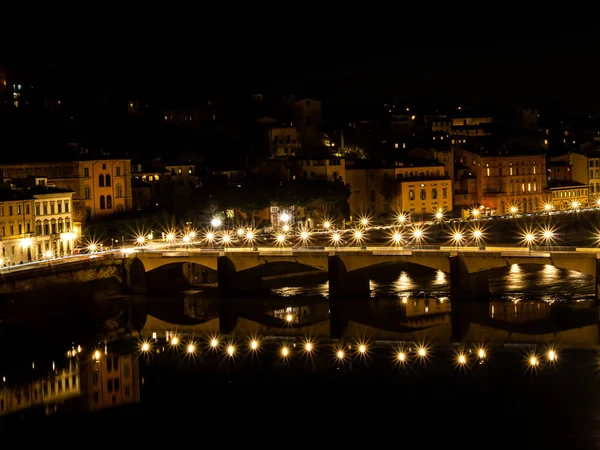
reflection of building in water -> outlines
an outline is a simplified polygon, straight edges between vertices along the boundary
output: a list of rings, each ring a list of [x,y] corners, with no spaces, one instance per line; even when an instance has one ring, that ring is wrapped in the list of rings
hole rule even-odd
[[[305,324],[309,324],[322,321],[329,319],[329,307],[327,302],[322,302],[312,305],[296,306],[273,310],[270,314],[277,318],[278,318],[287,322],[301,325]]]
[[[550,314],[551,305],[545,302],[533,301],[522,301],[514,302],[492,301],[490,304],[490,318],[513,323],[518,323],[534,321],[543,319]]]
[[[131,354],[127,355],[120,355],[113,353],[106,354],[102,353],[98,361],[91,361],[83,366],[81,377],[82,390],[85,394],[83,400],[87,409],[94,410],[130,403],[140,402],[139,365],[137,357]]]
[[[201,320],[209,318],[214,318],[217,313],[213,307],[214,302],[209,299],[205,298],[201,295],[195,294],[186,294],[184,298],[184,314],[189,317]]]
[[[407,320],[402,320],[402,324],[410,326],[419,326],[419,327],[442,323],[446,323],[450,321],[450,316],[451,308],[450,301],[446,298],[419,298],[405,297],[401,302],[405,309]]]
[[[57,404],[62,403],[72,398],[80,397],[80,389],[79,368],[76,360],[71,360],[69,368],[56,370],[48,377],[31,382],[26,385],[14,387],[6,387],[0,390],[0,415],[8,414],[29,408],[42,405],[46,406],[46,414],[55,410]]]

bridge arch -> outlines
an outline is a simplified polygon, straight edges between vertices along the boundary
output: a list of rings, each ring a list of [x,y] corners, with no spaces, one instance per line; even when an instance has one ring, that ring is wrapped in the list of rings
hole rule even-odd
[[[351,272],[374,267],[385,264],[412,265],[424,267],[449,273],[450,269],[449,253],[434,253],[424,254],[414,253],[405,255],[391,254],[378,254],[366,255],[358,253],[339,253],[334,256],[342,262],[347,272]]]
[[[164,266],[176,264],[193,263],[213,270],[217,270],[217,256],[207,255],[174,256],[176,257],[159,255],[161,256],[152,256],[136,255],[134,259],[142,263],[145,272],[149,272]]]

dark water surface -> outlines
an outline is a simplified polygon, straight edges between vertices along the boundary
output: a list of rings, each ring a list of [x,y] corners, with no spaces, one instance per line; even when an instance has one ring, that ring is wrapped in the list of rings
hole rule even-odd
[[[539,448],[598,448],[600,395],[599,312],[593,301],[593,280],[586,276],[549,267],[535,268],[516,266],[491,281],[491,297],[469,304],[454,304],[448,297],[448,283],[443,273],[430,271],[374,273],[371,300],[329,302],[326,284],[274,288],[267,294],[253,299],[219,300],[200,290],[163,296],[47,299],[38,296],[16,302],[4,299],[0,306],[0,430],[7,439],[35,434],[47,438],[84,437],[70,442],[79,445],[106,439],[115,446],[125,438],[161,446],[177,443],[259,446],[386,445]]]

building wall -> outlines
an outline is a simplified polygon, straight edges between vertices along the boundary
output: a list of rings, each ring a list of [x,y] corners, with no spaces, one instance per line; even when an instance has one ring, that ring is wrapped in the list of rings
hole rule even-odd
[[[303,99],[295,103],[296,123],[300,133],[301,139],[307,141],[317,143],[320,141],[320,126],[322,119],[322,107],[321,102],[309,98]]]
[[[478,203],[486,208],[486,214],[492,215],[507,214],[512,206],[517,206],[520,213],[540,211],[543,207],[544,201],[543,191],[546,187],[547,176],[545,155],[541,154],[521,155],[502,155],[484,156],[462,149],[456,150],[457,159],[470,168],[477,178],[477,195]]]
[[[6,387],[0,390],[0,416],[16,412],[35,406],[44,404],[49,405],[56,403],[62,402],[70,398],[74,398],[79,396],[81,392],[80,386],[79,369],[76,359],[70,361],[68,368],[58,370],[54,373],[52,378],[40,379],[34,381],[23,386],[13,387]]]
[[[347,168],[346,172],[347,178],[347,182],[350,186],[351,193],[350,198],[350,212],[353,217],[358,217],[368,215],[372,215],[389,214],[399,210],[397,203],[395,175],[395,168],[371,168],[367,169]]]
[[[86,406],[92,411],[129,403],[139,402],[140,398],[139,381],[139,364],[135,355],[122,355],[100,352],[100,358],[96,361],[92,360],[88,362],[82,374],[82,388],[86,396]]]
[[[588,187],[584,185],[580,186],[575,186],[553,187],[549,189],[549,193],[547,201],[552,204],[555,211],[568,210],[575,208],[573,207],[582,208],[587,207],[589,200]]]
[[[300,154],[301,150],[301,139],[299,129],[295,127],[275,127],[270,129],[268,135],[270,156],[275,157],[296,156]]]
[[[398,194],[399,198],[396,202],[400,211],[410,213],[413,219],[420,217],[424,220],[428,215],[432,215],[441,210],[445,212],[452,211],[453,207],[453,189],[452,182],[449,178],[445,179],[440,177],[439,179],[406,180],[399,183],[399,190]]]
[[[347,176],[345,162],[345,158],[329,158],[331,159],[303,160],[299,161],[300,176],[304,179],[313,180],[325,180],[330,182],[337,181],[345,181]]]
[[[1,238],[0,242],[2,261],[2,266],[7,266],[24,263],[38,259],[33,246],[34,240],[34,206],[32,198],[31,199],[15,200],[0,202],[0,232]]]
[[[106,159],[104,160],[76,161],[49,163],[45,162],[21,164],[0,165],[0,169],[3,178],[25,178],[29,176],[39,176],[48,178],[48,183],[60,188],[74,191],[72,216],[75,226],[80,227],[84,223],[97,216],[104,216],[132,209],[131,176],[131,161],[127,159]],[[99,175],[110,175],[111,179],[110,186],[100,186]],[[110,194],[112,207],[108,208],[106,202]],[[100,207],[100,197],[104,197],[104,208]]]
[[[73,192],[61,193],[38,194],[34,195],[35,233],[35,238],[34,247],[36,259],[46,259],[48,255],[59,256],[73,254],[75,245],[75,236],[79,231],[73,226],[72,213],[72,203]]]

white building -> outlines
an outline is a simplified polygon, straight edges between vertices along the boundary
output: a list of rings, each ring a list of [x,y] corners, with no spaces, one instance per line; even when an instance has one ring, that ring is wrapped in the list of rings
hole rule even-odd
[[[34,197],[35,238],[36,254],[38,259],[46,259],[50,256],[63,256],[73,254],[78,230],[73,227],[72,213],[73,191],[48,187],[37,186],[28,190]]]

